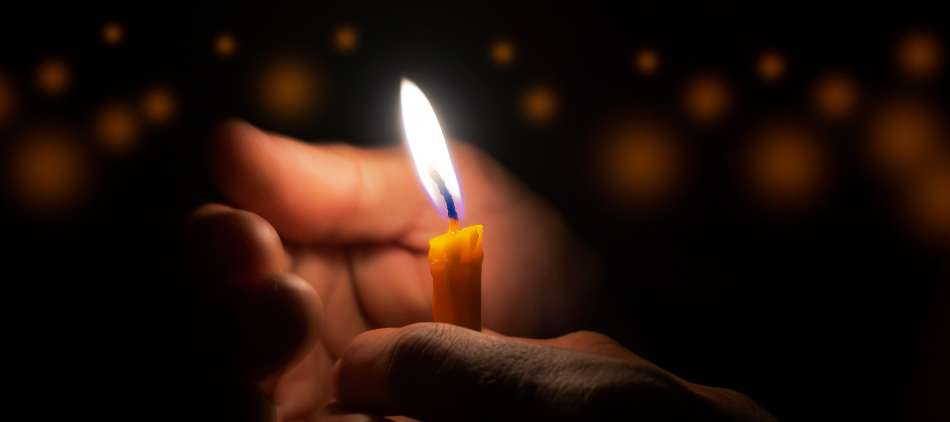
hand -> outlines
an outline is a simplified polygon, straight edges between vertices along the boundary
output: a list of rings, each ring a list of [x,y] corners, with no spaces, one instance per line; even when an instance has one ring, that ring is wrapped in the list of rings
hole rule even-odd
[[[448,224],[439,217],[421,187],[406,148],[360,149],[340,144],[317,146],[260,131],[244,122],[224,123],[211,144],[211,171],[218,188],[235,208],[218,204],[205,205],[196,211],[189,226],[205,285],[208,309],[225,309],[219,318],[237,326],[218,336],[215,356],[229,356],[231,371],[261,386],[283,420],[304,418],[329,400],[329,370],[355,336],[373,328],[402,326],[431,319],[431,278],[427,259],[428,239],[444,233]],[[461,142],[449,144],[465,199],[465,224],[484,224],[483,326],[512,335],[541,336],[568,331],[581,317],[595,281],[593,260],[572,241],[558,214],[480,150]]]
[[[366,414],[352,415],[331,406],[311,417],[311,421],[369,420],[369,415],[403,415],[427,421],[611,420],[613,416],[628,420],[673,421],[775,421],[773,417],[757,403],[741,393],[689,383],[639,357],[606,336],[590,332],[578,332],[550,340],[534,340],[504,337],[493,333],[485,334],[446,324],[420,323],[397,329],[383,329],[366,332],[356,338],[333,370],[332,378],[339,401],[347,410]]]

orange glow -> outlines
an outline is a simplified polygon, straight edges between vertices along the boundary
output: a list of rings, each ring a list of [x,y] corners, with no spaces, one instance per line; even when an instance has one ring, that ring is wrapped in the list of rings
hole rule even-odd
[[[553,121],[557,114],[559,105],[557,95],[553,89],[545,85],[535,85],[528,88],[524,93],[522,99],[522,112],[529,123],[536,125],[544,125]]]
[[[162,87],[153,87],[144,93],[141,102],[141,106],[142,112],[148,122],[154,124],[163,124],[167,123],[174,117],[176,106],[175,98],[173,94],[169,89]]]
[[[39,90],[48,95],[58,95],[63,93],[69,86],[71,77],[69,68],[65,62],[60,59],[54,58],[49,58],[40,63],[36,70],[36,80]]]
[[[283,58],[268,64],[261,73],[258,90],[261,105],[266,113],[275,119],[287,122],[300,120],[313,110],[317,103],[320,86],[315,69],[307,63],[302,60],[290,58]]]
[[[639,51],[634,58],[634,67],[642,74],[648,76],[653,74],[659,69],[659,58],[657,53],[652,49],[646,48]]]
[[[236,52],[237,46],[237,42],[234,36],[229,33],[221,33],[214,39],[214,50],[220,57],[224,58],[231,57]]]
[[[912,185],[909,192],[909,205],[908,210],[914,226],[922,235],[932,238],[950,239],[950,165],[936,166],[924,172]]]
[[[600,159],[604,185],[610,188],[606,194],[623,202],[643,205],[658,203],[670,197],[679,181],[681,170],[681,152],[670,131],[663,126],[652,121],[640,119],[631,119],[619,123],[607,132]]]
[[[906,174],[915,170],[926,164],[937,155],[941,139],[946,136],[944,121],[937,112],[921,103],[906,99],[901,99],[886,104],[874,111],[869,122],[868,134],[870,155],[875,165],[893,174]]]
[[[105,25],[102,30],[102,38],[104,42],[108,45],[113,46],[118,45],[122,40],[124,35],[123,29],[119,24],[114,22],[110,22]]]
[[[731,102],[729,91],[725,83],[717,77],[710,75],[702,75],[695,78],[688,83],[684,92],[684,101],[687,114],[696,121],[703,124],[713,123],[719,121],[727,114]]]
[[[347,54],[355,52],[359,45],[360,40],[358,30],[353,26],[348,24],[344,24],[337,27],[332,34],[332,43],[337,51],[343,54]]]
[[[511,64],[515,58],[515,47],[511,42],[505,39],[499,39],[492,43],[489,50],[489,55],[490,59],[496,66],[505,67]]]
[[[842,73],[832,73],[821,77],[814,86],[813,97],[814,106],[818,113],[829,119],[837,120],[844,119],[851,116],[855,110],[858,100],[858,88],[852,78]]]
[[[777,52],[773,51],[769,51],[762,54],[757,61],[757,71],[759,76],[764,82],[771,83],[777,82],[783,78],[786,68],[785,60],[783,56]]]
[[[939,40],[932,33],[920,31],[907,34],[899,43],[897,50],[897,63],[899,68],[904,75],[913,78],[923,79],[935,75],[940,69],[942,62],[942,47]]]
[[[805,129],[789,124],[780,124],[765,128],[754,138],[747,153],[747,168],[751,187],[756,195],[771,205],[785,208],[806,205],[819,196],[826,174],[826,154],[824,148]]]
[[[30,136],[13,151],[9,176],[14,192],[23,206],[30,211],[47,213],[61,211],[74,204],[84,191],[86,180],[86,164],[80,150],[68,137],[54,131],[44,131]]]
[[[0,127],[3,127],[12,118],[16,111],[16,107],[17,97],[14,83],[4,74],[0,72]]]
[[[131,107],[118,103],[114,103],[101,108],[97,114],[95,120],[95,133],[102,146],[113,152],[122,152],[127,150],[133,146],[139,135],[139,124]]]

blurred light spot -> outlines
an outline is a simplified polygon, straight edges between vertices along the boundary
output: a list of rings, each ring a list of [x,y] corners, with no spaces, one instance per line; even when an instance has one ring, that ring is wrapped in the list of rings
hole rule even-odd
[[[786,68],[785,60],[783,56],[777,52],[773,51],[764,52],[758,59],[757,64],[757,72],[759,76],[764,82],[771,83],[777,82],[783,78]]]
[[[258,97],[265,113],[271,117],[281,121],[287,122],[300,120],[314,110],[317,102],[320,86],[316,71],[311,65],[303,60],[295,58],[281,58],[266,64],[260,76],[258,88]]]
[[[348,54],[356,51],[359,45],[359,32],[354,26],[347,24],[342,24],[335,28],[332,34],[332,44],[337,51],[343,54]]]
[[[139,124],[132,108],[122,103],[112,103],[101,108],[95,116],[95,129],[96,137],[104,148],[113,152],[123,152],[131,148],[137,140],[139,133]]]
[[[78,200],[85,187],[87,176],[87,165],[81,152],[70,137],[52,130],[44,130],[30,135],[13,150],[9,176],[13,190],[21,205],[29,211],[46,213],[62,211],[68,208]]]
[[[237,42],[234,36],[229,33],[221,33],[214,39],[214,50],[220,57],[224,58],[231,57],[235,52],[237,48]]]
[[[659,58],[657,54],[653,49],[646,48],[639,51],[634,58],[634,66],[640,73],[647,76],[655,73],[659,67]]]
[[[788,123],[769,125],[754,136],[747,152],[747,166],[749,181],[755,194],[771,205],[786,208],[793,208],[809,204],[819,196],[825,181],[827,160],[825,150],[806,129]]]
[[[17,95],[14,83],[4,74],[0,72],[0,127],[2,127],[11,120],[16,111]]]
[[[147,90],[142,96],[141,105],[142,112],[145,118],[149,123],[156,124],[163,124],[167,123],[174,117],[176,106],[175,98],[172,92],[168,89],[164,87],[154,87]]]
[[[532,124],[537,125],[544,125],[553,121],[556,116],[559,107],[557,95],[551,87],[544,85],[532,85],[523,93],[521,104],[522,111],[527,121]]]
[[[908,34],[899,42],[897,50],[897,61],[899,69],[908,77],[921,79],[930,77],[937,73],[941,66],[942,58],[942,47],[937,37],[930,33],[921,31],[916,31]]]
[[[852,115],[857,105],[858,97],[858,90],[856,84],[851,77],[841,73],[832,73],[819,78],[814,87],[813,96],[814,107],[819,114],[827,118],[836,120],[846,118]]]
[[[499,39],[492,43],[489,50],[489,57],[493,64],[500,67],[505,67],[511,64],[515,58],[515,47],[509,40],[503,39]]]
[[[658,123],[644,119],[628,119],[617,124],[606,133],[601,158],[605,186],[611,188],[606,194],[628,204],[646,205],[659,203],[670,196],[679,180],[681,169],[681,156],[679,148],[670,131]]]
[[[937,155],[941,139],[945,137],[945,122],[935,110],[919,102],[908,99],[898,99],[884,104],[872,112],[868,128],[868,134],[870,156],[877,167],[895,175],[906,174],[919,168],[926,164]]]
[[[118,23],[114,22],[110,22],[105,25],[102,30],[102,38],[104,43],[108,45],[113,46],[118,45],[122,41],[124,33],[123,34],[123,29]]]
[[[36,70],[36,80],[39,90],[48,95],[58,95],[63,93],[69,86],[71,77],[69,68],[63,60],[56,58],[48,58],[39,64]]]
[[[922,174],[912,185],[909,192],[909,211],[913,224],[923,235],[933,238],[950,239],[950,165],[934,166]]]
[[[697,122],[705,124],[717,122],[725,116],[730,106],[730,95],[726,85],[720,78],[710,75],[701,75],[689,81],[684,92],[684,101],[687,114]]]

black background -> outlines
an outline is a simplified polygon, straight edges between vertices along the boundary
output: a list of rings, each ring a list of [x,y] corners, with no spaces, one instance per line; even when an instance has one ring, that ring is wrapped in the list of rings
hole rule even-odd
[[[146,133],[132,152],[119,158],[96,152],[90,137],[82,137],[94,166],[94,188],[76,213],[53,222],[22,214],[7,196],[4,325],[10,381],[18,392],[12,406],[45,417],[84,414],[120,418],[187,414],[198,389],[188,387],[200,367],[190,355],[189,320],[178,256],[180,226],[186,214],[202,203],[220,200],[204,167],[204,147],[211,130],[230,115],[305,139],[345,140],[361,145],[394,145],[400,141],[397,102],[398,79],[405,74],[421,85],[439,112],[445,134],[481,146],[560,210],[576,233],[600,252],[605,270],[603,301],[620,306],[622,315],[601,316],[590,328],[616,336],[654,362],[689,381],[739,390],[758,400],[781,420],[892,420],[897,417],[923,323],[945,267],[936,252],[907,235],[889,197],[858,156],[855,123],[821,126],[836,160],[831,200],[809,218],[776,221],[748,204],[731,169],[730,155],[745,131],[769,110],[812,119],[806,92],[815,75],[832,68],[852,71],[868,98],[901,88],[892,53],[894,41],[908,29],[926,28],[943,35],[940,14],[905,2],[879,6],[788,3],[775,5],[632,3],[620,8],[589,4],[365,4],[302,2],[290,5],[242,4],[51,6],[2,13],[0,68],[13,78],[20,92],[17,118],[0,132],[6,146],[22,128],[56,124],[86,132],[93,107],[110,98],[133,98],[145,85],[158,82],[174,87],[180,109],[172,125]],[[606,115],[634,106],[662,114],[682,132],[695,161],[683,201],[662,215],[631,217],[594,194],[585,158],[593,129]],[[276,50],[306,54],[319,66],[326,90],[321,111],[302,124],[285,128],[260,118],[246,92],[255,65]],[[729,80],[737,102],[727,118],[713,129],[692,126],[679,112],[679,89],[684,79],[704,68],[717,71]],[[535,80],[556,87],[563,108],[553,126],[540,130],[524,123],[517,111],[517,94]],[[66,59],[74,71],[74,82],[66,96],[53,100],[35,93],[31,77],[35,63],[51,54]],[[789,60],[788,76],[777,86],[764,87],[754,76],[754,57],[765,48],[778,48]],[[338,55],[328,42],[331,29],[343,21],[360,29],[361,44],[355,55]],[[501,35],[516,42],[519,57],[512,67],[499,70],[487,60],[488,44]],[[631,67],[631,55],[645,44],[657,48],[663,61],[659,74],[640,78]],[[226,61],[212,53],[211,40],[222,31],[231,31],[239,42],[236,54]],[[102,24],[120,21],[126,33],[121,45],[110,49],[100,39]],[[939,102],[947,97],[945,77],[926,86],[927,95]]]

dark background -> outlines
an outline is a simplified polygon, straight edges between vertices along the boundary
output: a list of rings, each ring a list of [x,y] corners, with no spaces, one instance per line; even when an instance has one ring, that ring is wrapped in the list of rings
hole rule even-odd
[[[944,15],[904,2],[880,6],[789,3],[769,6],[745,4],[707,5],[634,3],[620,8],[585,4],[363,4],[304,2],[292,5],[241,5],[230,2],[173,7],[123,4],[4,12],[0,29],[0,70],[16,87],[15,113],[0,128],[6,170],[18,144],[37,128],[57,126],[71,134],[87,167],[84,193],[66,211],[42,214],[21,206],[10,183],[5,184],[4,335],[16,407],[44,417],[84,414],[112,417],[186,415],[197,390],[188,388],[197,364],[190,355],[189,320],[178,256],[181,222],[198,204],[221,200],[204,167],[204,146],[215,125],[231,115],[303,139],[342,140],[368,146],[399,144],[398,79],[407,75],[419,84],[433,103],[447,136],[478,144],[559,209],[579,237],[599,251],[605,268],[602,304],[620,307],[620,314],[600,315],[587,328],[608,332],[659,365],[690,381],[740,390],[759,401],[781,420],[895,420],[902,413],[925,324],[940,284],[946,280],[947,249],[907,231],[898,201],[860,155],[861,111],[845,122],[826,123],[811,110],[808,93],[817,74],[843,68],[856,78],[863,104],[907,88],[939,105],[948,97],[945,69],[923,85],[907,85],[894,64],[894,45],[906,31],[923,29],[946,39]],[[732,156],[750,129],[772,112],[791,115],[817,128],[833,156],[828,198],[806,215],[787,219],[762,211],[742,192]],[[631,109],[647,110],[674,127],[691,157],[687,183],[673,205],[651,212],[619,206],[590,176],[596,129],[605,118]],[[91,124],[98,106],[113,100],[132,102],[153,83],[168,87],[177,99],[174,118],[167,124],[142,129],[130,148],[119,155],[101,150]],[[294,123],[268,118],[252,95],[256,72],[275,57],[294,57],[308,64],[320,86],[319,106]],[[681,110],[683,81],[700,71],[712,71],[726,79],[733,99],[729,113],[715,125],[695,125]],[[544,126],[528,124],[518,110],[519,95],[533,83],[545,84],[557,94],[559,113]],[[63,94],[51,98],[37,91],[33,73],[47,56],[68,62],[73,80]],[[755,59],[764,49],[780,50],[789,66],[780,84],[765,85],[755,76]],[[343,55],[330,43],[332,30],[345,22],[359,30],[359,48]],[[501,36],[516,45],[516,60],[506,68],[491,64],[488,46]],[[632,65],[633,54],[648,45],[662,58],[657,73],[645,78]],[[214,54],[213,39],[225,30],[235,37],[237,48],[229,58]],[[124,34],[118,46],[105,45],[100,32],[107,22],[120,23]]]

